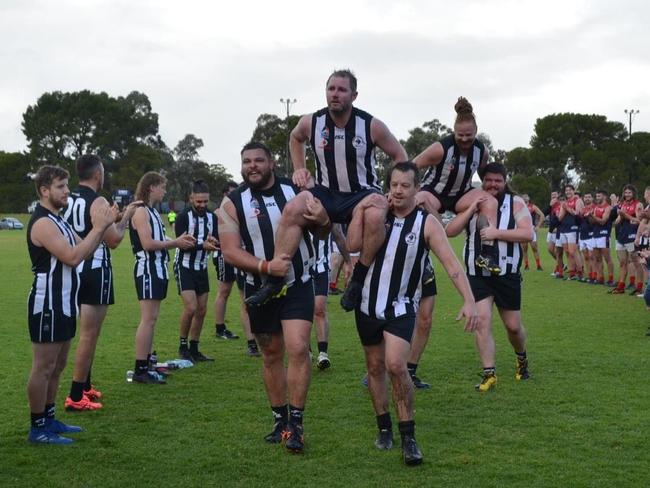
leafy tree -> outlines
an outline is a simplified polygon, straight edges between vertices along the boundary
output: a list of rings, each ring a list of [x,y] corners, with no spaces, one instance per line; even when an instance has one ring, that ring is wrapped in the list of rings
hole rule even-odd
[[[171,203],[178,202],[188,202],[192,181],[202,180],[207,183],[211,191],[211,198],[216,199],[220,194],[227,181],[233,178],[221,164],[208,164],[200,159],[199,151],[204,145],[203,140],[191,134],[187,134],[184,138],[179,141],[172,154],[174,160],[166,175],[168,180],[167,187],[167,197]]]
[[[298,123],[300,116],[294,115],[290,115],[288,119],[288,127],[286,118],[281,118],[274,114],[263,113],[257,118],[256,125],[251,138],[251,141],[261,142],[268,146],[276,163],[276,174],[283,176],[291,176],[293,172],[293,165],[288,163],[287,157],[288,145],[287,147],[288,135]],[[315,168],[313,156],[308,146],[307,155],[307,168],[313,173]]]
[[[34,105],[28,107],[23,115],[22,128],[28,142],[29,155],[33,160],[60,164],[72,173],[71,183],[75,183],[73,161],[80,155],[90,153],[96,154],[104,160],[107,172],[107,187],[111,186],[110,172],[119,172],[119,166],[141,158],[143,153],[153,154],[142,147],[148,147],[156,151],[164,151],[164,144],[158,134],[158,115],[153,112],[149,99],[145,94],[135,91],[124,97],[114,98],[103,92],[97,93],[84,90],[79,92],[63,92],[57,91],[43,94]],[[160,169],[163,165],[154,163],[162,157],[158,156],[152,159],[153,168]],[[133,173],[137,168],[124,168],[124,173]],[[129,156],[133,150],[137,153],[134,158]]]
[[[538,175],[526,176],[520,174],[516,174],[510,178],[509,184],[514,191],[519,194],[528,194],[532,202],[538,205],[543,210],[546,206],[548,202],[551,189],[548,181],[543,177]]]
[[[37,194],[32,180],[26,175],[35,170],[30,164],[30,160],[25,154],[19,153],[9,153],[0,151],[0,174],[3,176],[0,179],[0,211],[5,212],[18,212],[25,213],[29,203],[37,198]]]

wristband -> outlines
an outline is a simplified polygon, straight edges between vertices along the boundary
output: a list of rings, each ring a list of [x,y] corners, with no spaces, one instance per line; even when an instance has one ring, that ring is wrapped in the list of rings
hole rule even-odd
[[[269,273],[269,261],[262,261],[262,266],[261,264],[262,272],[262,273],[268,275]]]
[[[260,259],[257,264],[257,268],[258,274],[262,274],[262,265],[264,261],[265,260]]]

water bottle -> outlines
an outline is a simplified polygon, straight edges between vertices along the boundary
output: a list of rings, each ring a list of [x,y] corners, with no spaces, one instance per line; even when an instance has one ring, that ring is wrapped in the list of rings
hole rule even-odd
[[[128,370],[126,373],[126,381],[130,383],[131,382],[133,381],[133,377],[134,373],[132,370]]]

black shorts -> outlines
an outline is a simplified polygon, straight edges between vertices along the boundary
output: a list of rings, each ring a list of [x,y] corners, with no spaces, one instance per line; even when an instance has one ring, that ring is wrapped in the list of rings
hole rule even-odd
[[[421,187],[420,191],[426,191],[430,193],[437,198],[441,205],[439,212],[441,214],[447,211],[456,212],[456,206],[459,200],[472,189],[466,191],[458,194],[454,196],[444,196],[438,193],[433,189],[433,185],[425,185]]]
[[[437,294],[437,290],[436,281],[434,278],[434,280],[422,286],[421,298],[429,297],[438,295]]]
[[[71,340],[76,335],[76,317],[69,317],[51,310],[42,310],[44,311],[36,314],[28,314],[28,323],[31,341],[34,343],[48,343],[63,342]]]
[[[437,288],[434,269],[431,263],[430,257],[427,257],[425,264],[425,270],[429,271],[433,276],[433,280],[426,284],[422,285],[421,297],[423,298],[437,295]]]
[[[494,297],[494,302],[499,309],[510,310],[516,311],[521,309],[521,285],[522,279],[520,274],[511,274],[500,276],[467,276],[476,302],[478,302],[490,296]]]
[[[236,276],[236,281],[239,291],[243,293],[246,281],[246,273],[243,271],[236,269],[235,268]]]
[[[135,286],[138,298],[138,300],[162,300],[166,298],[169,279],[162,279],[150,274],[144,274],[140,276],[135,276],[135,272],[134,274]]]
[[[234,282],[236,279],[236,269],[225,261],[223,255],[220,251],[213,254],[213,263],[215,267],[216,272],[218,281],[230,283]]]
[[[207,269],[199,270],[194,270],[186,268],[182,266],[174,265],[174,272],[177,284],[177,288],[179,296],[184,291],[195,291],[196,295],[202,295],[209,292],[209,282]]]
[[[328,296],[329,288],[329,276],[328,272],[317,273],[313,275],[314,291],[315,296]]]
[[[393,335],[402,338],[410,344],[416,321],[416,316],[411,314],[404,315],[390,320],[381,320],[372,318],[359,311],[358,307],[355,311],[355,320],[358,334],[363,346],[371,346],[380,344],[383,340],[383,332],[385,331]]]
[[[80,274],[80,286],[78,296],[80,304],[97,305],[110,305],[114,304],[114,293],[112,271],[112,267],[102,267],[98,268],[85,270]]]
[[[251,330],[254,334],[269,333],[277,333],[282,331],[282,326],[281,322],[284,320],[304,320],[312,323],[314,312],[314,293],[312,279],[305,283],[297,282],[288,288],[285,296],[273,299],[259,307],[247,307],[251,326]],[[251,296],[257,289],[246,282],[245,287],[245,297]]]
[[[349,223],[352,217],[352,213],[357,204],[366,197],[373,194],[381,194],[379,190],[371,189],[361,190],[357,192],[343,192],[333,191],[321,185],[317,185],[309,190],[316,198],[318,198],[326,210],[332,222],[345,224]]]

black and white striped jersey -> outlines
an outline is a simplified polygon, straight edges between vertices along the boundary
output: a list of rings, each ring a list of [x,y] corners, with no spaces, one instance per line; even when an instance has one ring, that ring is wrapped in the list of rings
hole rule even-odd
[[[331,245],[332,237],[331,239],[331,233],[324,239],[319,239],[315,236],[312,235],[315,254],[314,265],[314,274],[326,273],[330,273],[330,259]]]
[[[476,231],[476,224],[478,217],[478,213],[472,217],[467,226],[466,231],[467,234],[463,253],[467,274],[473,276],[491,276],[490,272],[476,266],[475,261],[477,255],[481,249],[481,240],[479,232]],[[501,268],[500,275],[519,274],[520,268],[522,257],[521,247],[519,243],[500,240],[495,242],[497,243],[499,259],[499,264]],[[497,228],[503,230],[511,230],[517,228],[516,222],[514,216],[514,195],[511,193],[506,193],[498,199],[497,224]]]
[[[78,313],[79,274],[77,269],[61,262],[44,247],[36,246],[31,239],[31,230],[36,221],[42,218],[47,218],[51,220],[71,246],[75,246],[75,235],[70,225],[61,217],[51,212],[39,204],[32,215],[27,228],[27,242],[34,278],[28,300],[28,313],[33,316],[42,313],[49,313],[53,318],[61,314],[67,317],[76,317]],[[54,323],[51,329],[52,335],[54,332]]]
[[[188,269],[195,270],[202,270],[207,269],[207,262],[209,251],[203,250],[203,244],[208,238],[211,235],[216,237],[217,233],[216,219],[213,213],[206,210],[205,214],[201,215],[194,211],[191,206],[182,211],[177,217],[174,226],[176,237],[186,233],[196,238],[196,247],[190,250],[185,250],[177,249],[175,255],[174,266],[181,266]]]
[[[408,314],[415,315],[418,305],[416,298],[421,287],[422,275],[428,253],[428,248],[424,236],[425,222],[428,214],[421,209],[417,208],[404,218],[398,218],[389,212],[387,217],[388,236],[370,266],[363,287],[360,311],[375,319],[388,320]]]
[[[348,122],[344,128],[337,127],[330,116],[327,107],[312,114],[310,143],[316,159],[316,183],[334,191],[347,192],[355,192],[365,189],[379,189],[376,172],[376,164],[374,150],[375,146],[371,137],[370,127],[373,116],[352,106],[352,113]]]
[[[81,184],[78,188],[71,192],[68,201],[68,205],[63,212],[63,217],[83,240],[92,229],[92,221],[90,215],[91,204],[100,196],[97,192],[91,188]],[[80,273],[89,269],[103,268],[107,268],[111,266],[110,250],[103,240],[90,258],[84,261],[80,267]]]
[[[160,279],[168,279],[168,272],[167,265],[169,261],[169,255],[167,249],[152,251],[145,251],[142,246],[138,233],[132,226],[132,220],[129,224],[129,233],[131,242],[132,250],[135,256],[135,276],[139,277],[144,275],[148,275],[156,277]],[[165,241],[167,238],[165,234],[165,228],[159,213],[155,208],[145,206],[148,216],[151,229],[151,239],[158,241]]]
[[[463,194],[471,189],[472,177],[476,173],[485,154],[485,145],[476,138],[473,145],[467,156],[460,154],[459,149],[455,142],[454,134],[450,134],[439,141],[444,151],[441,162],[435,166],[428,168],[421,184],[428,187],[439,195],[452,197]]]
[[[289,179],[276,177],[274,185],[266,190],[257,190],[250,188],[246,185],[242,185],[228,195],[236,210],[243,247],[247,252],[261,259],[272,260],[274,253],[274,241],[282,212],[287,202],[294,198],[299,191]],[[296,253],[292,259],[292,264],[285,279],[286,284],[292,284],[296,279],[306,283],[310,278],[310,270],[313,265],[314,253],[311,235],[307,230],[303,230],[303,235]],[[258,288],[261,284],[261,279],[257,274],[246,272],[246,282]]]

